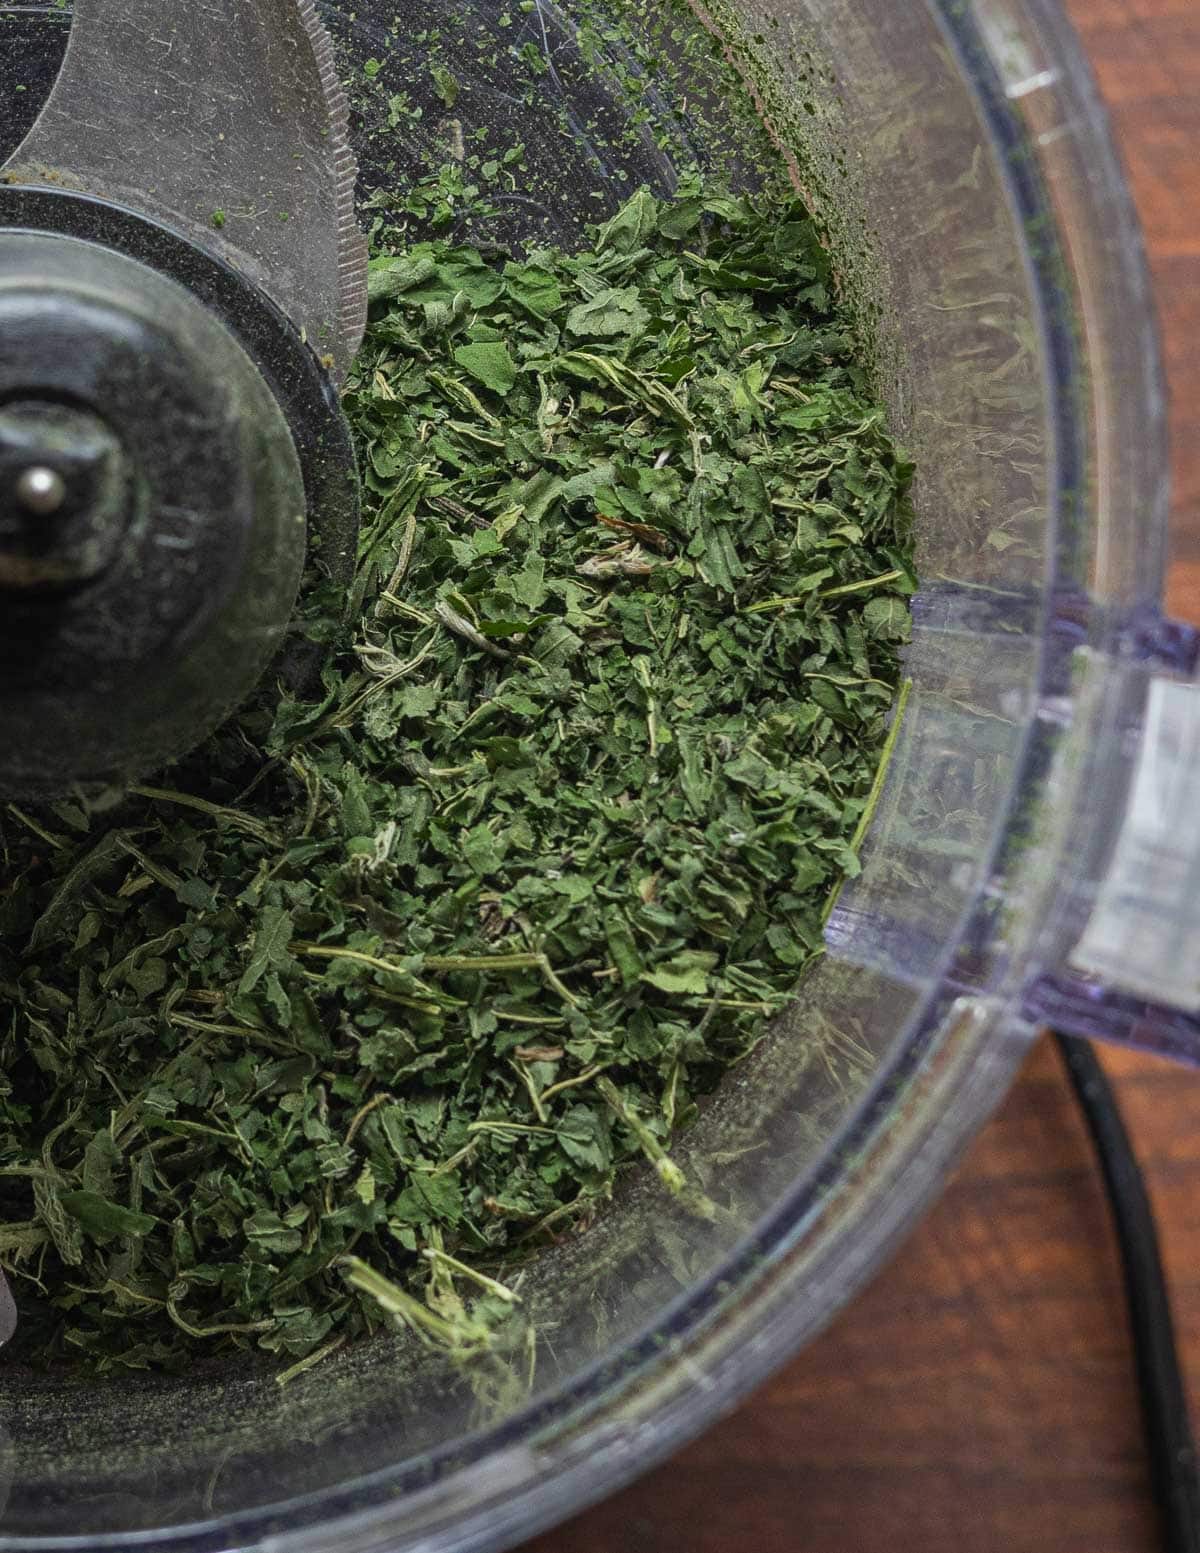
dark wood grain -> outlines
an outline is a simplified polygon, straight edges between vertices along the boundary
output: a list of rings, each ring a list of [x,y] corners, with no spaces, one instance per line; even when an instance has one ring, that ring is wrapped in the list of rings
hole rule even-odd
[[[1159,1546],[1145,1467],[1118,1269],[1095,1167],[1055,1055],[1044,1045],[953,1179],[941,1202],[891,1265],[828,1332],[739,1412],[671,1462],[613,1500],[530,1546],[528,1553],[941,1553],[1155,1553]],[[1106,99],[1142,216],[1155,281],[1171,388],[1175,494],[1170,608],[1200,624],[1200,0],[1069,0]],[[1160,1220],[1194,1398],[1200,1413],[1200,1076],[1119,1051],[1106,1057],[1142,1156]]]

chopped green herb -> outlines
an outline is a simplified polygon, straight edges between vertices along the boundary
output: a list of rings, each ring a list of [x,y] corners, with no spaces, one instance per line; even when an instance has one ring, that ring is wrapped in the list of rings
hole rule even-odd
[[[256,1349],[278,1357],[281,1383],[387,1321],[464,1358],[498,1351],[522,1319],[512,1265],[609,1197],[618,1170],[642,1159],[698,1213],[714,1211],[672,1160],[668,1143],[725,1071],[752,1049],[821,949],[823,912],[847,876],[875,801],[909,621],[909,467],[871,396],[813,224],[790,196],[737,198],[688,180],[668,205],[640,190],[578,256],[544,250],[490,265],[474,249],[433,240],[375,256],[370,331],[345,395],[364,470],[365,518],[347,636],[307,694],[271,688],[162,782],[106,804],[0,810],[0,1261],[13,1279],[23,1318],[15,1349],[25,1360],[112,1369],[181,1369],[200,1355]]]

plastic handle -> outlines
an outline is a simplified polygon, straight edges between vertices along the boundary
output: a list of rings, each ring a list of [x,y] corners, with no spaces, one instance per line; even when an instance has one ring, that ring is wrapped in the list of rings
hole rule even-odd
[[[921,999],[930,1009],[962,997],[1029,1025],[1133,1044],[1200,1064],[1200,631],[1163,618],[1154,608],[1111,609],[1081,593],[995,590],[939,579],[916,595],[907,667],[914,686],[889,746],[887,774],[863,856],[863,873],[840,894],[825,926],[829,959],[866,970],[899,998]]]
[[[1072,1033],[1130,1044],[1200,1064],[1200,682],[1153,674],[1148,683],[1142,738],[1135,759],[1124,815],[1082,927],[1059,970],[1036,977],[1026,997],[1026,1016]]]

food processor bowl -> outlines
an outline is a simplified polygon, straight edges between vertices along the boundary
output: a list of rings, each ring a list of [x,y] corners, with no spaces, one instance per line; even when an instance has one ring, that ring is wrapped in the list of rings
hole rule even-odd
[[[1196,944],[1200,721],[1193,682],[1196,637],[1160,614],[1167,525],[1167,449],[1152,309],[1133,211],[1079,47],[1055,0],[740,0],[735,8],[692,0],[693,24],[740,74],[779,154],[818,214],[898,433],[916,460],[920,590],[907,669],[912,684],[858,878],[829,919],[827,955],[759,1049],[711,1097],[673,1155],[720,1209],[711,1221],[693,1216],[648,1173],[631,1172],[603,1215],[530,1261],[520,1288],[532,1335],[527,1352],[471,1368],[401,1331],[339,1352],[281,1388],[270,1365],[198,1368],[186,1377],[71,1379],[0,1372],[0,1552],[370,1553],[498,1548],[570,1514],[650,1466],[732,1406],[834,1315],[926,1205],[955,1156],[1003,1095],[1041,1020],[1198,1056]],[[536,3],[521,24],[539,28],[552,66],[551,34],[569,36],[573,14]],[[625,96],[653,103],[656,66],[648,54],[625,70]]]

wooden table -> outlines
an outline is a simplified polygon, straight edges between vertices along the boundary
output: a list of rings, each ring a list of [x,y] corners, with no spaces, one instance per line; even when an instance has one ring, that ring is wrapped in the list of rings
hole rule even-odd
[[[670,1463],[606,1504],[533,1544],[528,1553],[949,1553],[1158,1553],[1157,1531],[1147,1478],[1118,1267],[1096,1169],[1055,1054],[1043,1044],[1001,1111],[974,1146],[937,1207],[895,1260],[828,1332],[740,1411]],[[1173,399],[1176,537],[1170,601],[1173,611],[1200,624],[1200,0],[1069,0],[1110,109],[1141,212],[1158,292]],[[1146,1170],[1160,1221],[1192,1392],[1200,1405],[1200,1076],[1151,1059],[1114,1051],[1107,1058]]]

